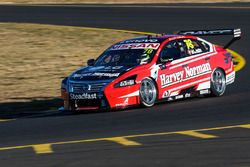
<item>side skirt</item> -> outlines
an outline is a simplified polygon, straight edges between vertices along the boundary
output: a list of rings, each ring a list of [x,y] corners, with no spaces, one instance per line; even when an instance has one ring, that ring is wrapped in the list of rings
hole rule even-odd
[[[204,97],[202,96],[207,95],[211,93],[211,90],[209,89],[203,89],[203,90],[188,92],[182,93],[178,95],[174,96],[169,96],[171,97],[164,98],[160,100],[157,101],[159,102],[170,101],[181,100],[179,99],[184,99],[192,97]]]

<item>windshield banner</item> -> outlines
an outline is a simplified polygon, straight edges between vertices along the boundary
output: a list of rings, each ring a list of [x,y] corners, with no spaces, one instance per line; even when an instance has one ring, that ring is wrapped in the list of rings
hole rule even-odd
[[[160,45],[160,43],[133,43],[129,44],[126,44],[114,45],[109,49],[112,50],[116,50],[131,49],[158,49]]]

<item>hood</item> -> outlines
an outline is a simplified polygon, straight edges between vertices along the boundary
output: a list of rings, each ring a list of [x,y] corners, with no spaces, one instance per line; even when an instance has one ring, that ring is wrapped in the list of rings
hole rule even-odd
[[[130,69],[131,69],[131,67],[119,66],[113,66],[115,67],[107,66],[88,66],[90,67],[85,67],[80,69],[76,71],[70,76],[70,80],[75,81],[83,81],[100,80],[111,80],[116,78],[122,74]]]

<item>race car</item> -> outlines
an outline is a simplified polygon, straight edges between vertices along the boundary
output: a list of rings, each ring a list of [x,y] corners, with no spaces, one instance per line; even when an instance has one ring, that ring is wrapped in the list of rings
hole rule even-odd
[[[119,42],[111,46],[106,50],[96,59],[91,59],[87,61],[87,66],[79,69],[72,73],[70,76],[63,79],[61,85],[61,95],[64,101],[64,110],[78,111],[81,110],[95,110],[124,108],[129,106],[140,105],[146,107],[150,107],[160,101],[169,101],[196,96],[202,96],[206,95],[213,96],[223,96],[227,86],[235,81],[235,73],[231,54],[226,49],[235,41],[241,38],[241,29],[216,29],[214,30],[201,30],[181,31],[173,35],[155,35],[157,36],[148,35]],[[232,35],[233,37],[231,41],[223,47],[213,44],[199,37],[200,36],[216,36],[219,35]]]

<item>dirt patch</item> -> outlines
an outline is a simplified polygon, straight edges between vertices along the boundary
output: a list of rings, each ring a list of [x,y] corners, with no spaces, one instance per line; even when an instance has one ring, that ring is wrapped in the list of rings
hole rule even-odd
[[[91,4],[97,3],[100,4],[136,4],[155,3],[207,3],[226,2],[250,2],[250,0],[156,0],[158,1],[152,0],[0,0],[0,3],[9,3],[28,4],[70,4],[74,3]]]
[[[127,38],[138,36],[134,34],[110,31],[91,30],[87,30],[83,28],[63,26],[57,26],[33,24],[2,23],[0,26],[0,51],[1,49],[0,56],[0,103],[6,102],[29,101],[43,99],[51,99],[60,96],[60,83],[63,78],[73,72],[73,71],[86,64],[87,59],[96,57],[100,54],[109,46],[114,43]]]

